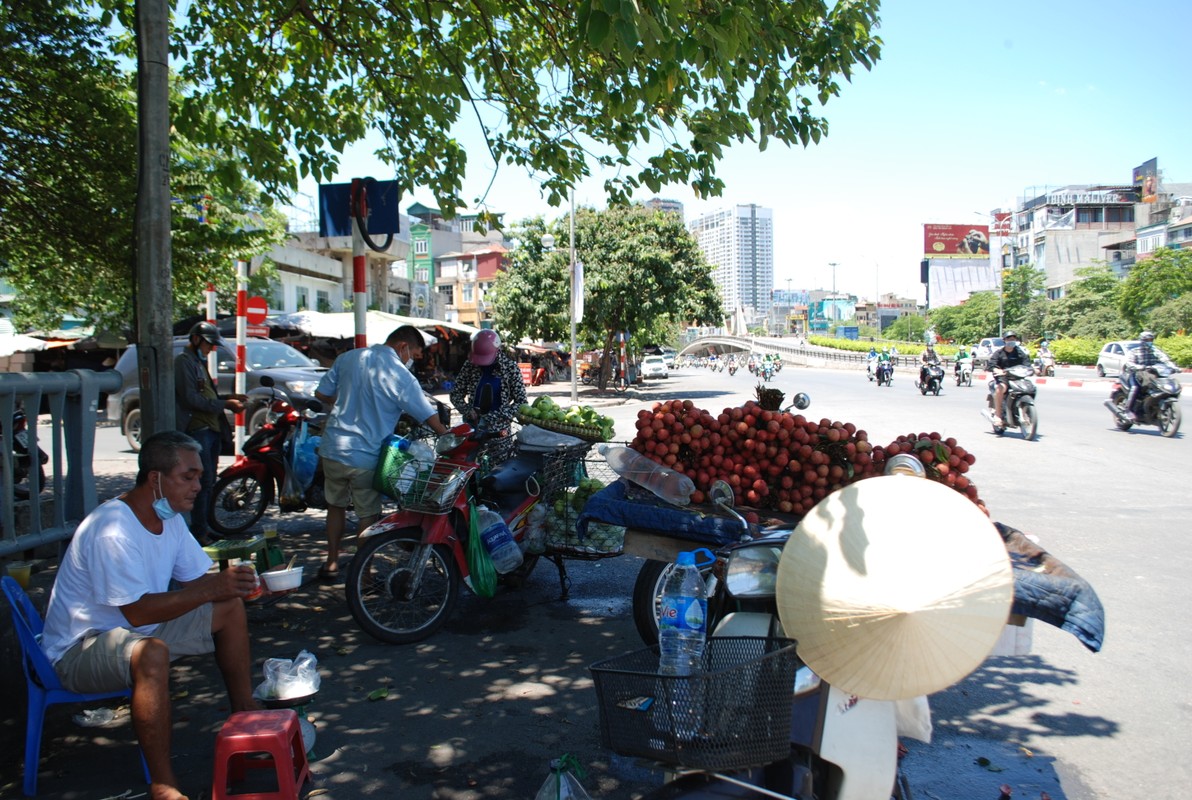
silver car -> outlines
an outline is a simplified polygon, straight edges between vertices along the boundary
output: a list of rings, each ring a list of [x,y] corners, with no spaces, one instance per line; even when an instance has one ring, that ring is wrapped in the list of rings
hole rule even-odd
[[[1096,366],[1097,375],[1104,378],[1107,374],[1115,376],[1119,375],[1123,366],[1129,359],[1130,355],[1141,343],[1137,340],[1109,342],[1103,347],[1097,359]]]
[[[983,365],[996,350],[1004,346],[1004,340],[1000,337],[988,337],[981,340],[974,350],[974,359],[975,365]]]

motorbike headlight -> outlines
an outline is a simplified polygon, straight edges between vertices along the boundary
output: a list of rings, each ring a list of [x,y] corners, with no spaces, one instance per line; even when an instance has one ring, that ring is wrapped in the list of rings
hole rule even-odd
[[[304,380],[286,381],[285,386],[288,392],[293,395],[309,396],[313,396],[318,385],[317,381]]]
[[[813,672],[810,668],[804,665],[800,667],[796,670],[794,686],[794,693],[796,697],[813,691],[819,688],[821,681],[820,677]]]
[[[771,544],[759,544],[752,546],[739,547],[731,552],[725,570],[725,585],[730,595],[740,598],[762,598],[775,596],[777,575],[782,549]]]
[[[438,438],[434,446],[435,452],[439,455],[446,455],[461,445],[468,438],[459,434],[450,433],[442,435]]]
[[[900,453],[887,459],[884,471],[884,475],[909,475],[917,477],[925,477],[925,468],[919,459],[908,453]]]

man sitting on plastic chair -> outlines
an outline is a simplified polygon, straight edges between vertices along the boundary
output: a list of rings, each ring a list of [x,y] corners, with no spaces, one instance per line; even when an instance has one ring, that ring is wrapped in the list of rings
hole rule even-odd
[[[256,574],[247,565],[207,574],[212,564],[179,515],[190,510],[199,491],[202,469],[199,443],[184,434],[168,430],[148,438],[142,446],[134,489],[94,510],[79,526],[59,568],[47,611],[42,646],[65,688],[75,692],[90,693],[131,688],[132,721],[150,773],[150,800],[184,799],[170,761],[170,662],[179,657],[214,652],[234,712],[257,708],[251,689],[251,663],[244,598],[256,588]]]

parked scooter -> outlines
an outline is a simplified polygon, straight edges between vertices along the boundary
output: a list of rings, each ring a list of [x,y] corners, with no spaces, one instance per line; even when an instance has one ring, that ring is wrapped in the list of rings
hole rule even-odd
[[[1038,417],[1035,405],[1036,387],[1030,377],[1033,373],[1033,368],[1025,364],[1007,368],[1005,379],[1009,385],[1003,401],[1003,412],[1006,422],[1006,427],[1016,427],[1020,429],[1023,438],[1029,441],[1037,436]],[[999,436],[1003,435],[1004,429],[994,415],[993,394],[997,379],[990,380],[985,414],[992,424],[994,433]]]
[[[14,413],[10,429],[12,432],[11,441],[12,479],[14,486],[14,497],[18,500],[28,499],[30,495],[30,488],[24,484],[33,470],[34,462],[29,449],[29,434],[27,416],[23,410],[18,409]],[[37,452],[37,486],[40,492],[46,490],[46,474],[43,466],[48,463],[48,456],[38,445]],[[8,432],[0,425],[0,447],[6,446],[4,442]],[[4,463],[0,461],[0,469]]]
[[[957,387],[963,386],[967,386],[971,387],[972,383],[973,365],[972,357],[968,357],[957,360],[954,369],[954,377]]]
[[[940,393],[944,376],[944,368],[937,363],[930,363],[922,366],[918,387],[924,396],[930,393],[938,396]]]
[[[898,766],[898,734],[894,702],[860,699],[824,682],[800,661],[794,663],[793,695],[785,691],[786,702],[792,703],[790,726],[769,734],[753,725],[741,736],[784,737],[780,756],[764,766],[730,767],[668,774],[668,782],[642,800],[722,800],[732,798],[780,797],[801,800],[871,800],[889,797],[910,800],[910,789]],[[716,552],[714,565],[700,565],[708,587],[708,648],[765,641],[768,654],[793,642],[786,637],[779,615],[776,591],[780,559],[792,531],[757,532],[732,508],[733,490],[721,481],[709,492],[712,502],[739,520],[752,539]],[[704,704],[725,704],[724,713],[730,715],[728,691],[748,695],[755,687],[714,685],[727,693]],[[781,680],[789,677],[776,660],[757,679]],[[708,683],[704,689],[710,692],[714,684]]]
[[[1129,392],[1120,381],[1113,384],[1110,397],[1105,403],[1114,415],[1115,426],[1120,430],[1126,431],[1136,424],[1158,426],[1163,437],[1174,437],[1178,432],[1182,418],[1179,400],[1182,388],[1176,376],[1177,370],[1163,363],[1144,368],[1154,376],[1135,405],[1138,410],[1136,419],[1132,419],[1127,415],[1126,400]]]
[[[232,465],[222,471],[213,487],[208,517],[213,530],[225,535],[236,535],[244,532],[258,521],[276,498],[282,512],[300,511],[306,508],[328,508],[323,493],[322,466],[313,450],[317,444],[321,406],[316,400],[305,412],[299,412],[279,393],[275,392],[264,424],[244,442],[242,455],[236,457]],[[305,486],[295,465],[300,461],[305,465],[307,478],[313,463],[313,476]],[[272,389],[273,379],[264,375],[261,385]]]

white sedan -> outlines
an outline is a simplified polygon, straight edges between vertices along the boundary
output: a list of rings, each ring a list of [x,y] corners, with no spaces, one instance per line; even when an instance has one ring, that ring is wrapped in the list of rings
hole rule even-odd
[[[646,356],[641,363],[641,374],[643,379],[658,378],[668,378],[668,370],[667,365],[663,356]]]

